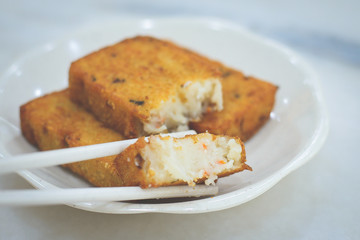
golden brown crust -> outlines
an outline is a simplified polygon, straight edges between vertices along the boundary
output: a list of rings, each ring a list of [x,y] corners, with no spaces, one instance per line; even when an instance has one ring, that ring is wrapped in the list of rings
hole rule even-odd
[[[224,109],[220,112],[213,112],[205,114],[200,122],[191,122],[189,127],[199,132],[205,132],[207,131],[214,134],[219,134],[240,137],[243,142],[249,139],[268,121],[275,102],[275,97],[278,87],[272,84],[253,77],[246,76],[239,71],[226,67],[218,63],[221,67],[223,77],[221,81],[222,85]]]
[[[188,81],[200,81],[220,78],[221,74],[216,64],[206,58],[186,49],[180,47],[170,42],[144,36],[138,36],[102,49],[86,56],[72,63],[69,73],[69,86],[71,99],[91,110],[95,116],[112,128],[118,130],[127,137],[135,137],[143,135],[142,123],[149,121],[151,109],[158,109],[162,102],[167,100],[174,95],[179,88]]]
[[[47,150],[88,145],[93,144],[122,140],[124,138],[118,133],[105,127],[86,111],[70,101],[68,90],[51,93],[22,105],[20,109],[21,129],[24,136],[30,143],[36,146],[41,150]],[[116,169],[113,164],[114,156],[107,157],[76,163],[66,164],[64,166],[86,179],[95,186],[121,186],[123,183],[119,177]]]
[[[147,177],[146,172],[146,168],[144,165],[144,161],[139,153],[140,149],[144,147],[145,144],[144,137],[140,137],[136,143],[131,145],[115,158],[114,163],[118,171],[120,178],[122,178],[125,186],[136,186],[147,187],[151,183]]]

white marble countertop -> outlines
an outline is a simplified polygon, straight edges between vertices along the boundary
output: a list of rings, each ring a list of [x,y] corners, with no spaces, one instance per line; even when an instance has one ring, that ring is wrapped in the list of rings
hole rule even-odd
[[[360,139],[360,32],[357,25],[360,21],[360,2],[355,0],[337,1],[265,1],[261,0],[251,1],[195,1],[185,0],[175,3],[163,0],[149,1],[37,1],[5,0],[0,2],[0,72],[4,72],[14,60],[28,50],[52,40],[60,38],[69,31],[85,24],[114,16],[148,17],[167,16],[209,16],[229,20],[242,25],[257,33],[274,39],[294,49],[310,63],[319,75],[330,118],[330,131],[324,146],[308,163],[285,178],[270,190],[253,200],[239,206],[217,212],[186,215],[168,214],[113,215],[88,212],[65,206],[25,207],[0,207],[0,239],[179,239],[350,239],[360,239],[360,173],[359,149]],[[0,189],[14,189],[31,188],[27,182],[15,174],[0,176]]]

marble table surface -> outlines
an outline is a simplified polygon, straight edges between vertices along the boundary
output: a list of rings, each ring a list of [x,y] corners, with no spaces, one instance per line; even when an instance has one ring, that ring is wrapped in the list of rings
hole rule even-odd
[[[360,21],[360,2],[355,0],[312,1],[308,0],[295,2],[282,0],[270,1],[201,0],[197,1],[184,0],[176,2],[163,0],[147,1],[93,1],[43,1],[5,0],[0,2],[0,73],[4,72],[13,61],[30,49],[56,39],[83,25],[112,17],[129,17],[142,18],[179,16],[184,17],[214,17],[231,21],[265,37],[271,38],[291,48],[303,57],[315,70],[319,76],[330,119],[330,128],[328,137],[322,149],[306,164],[282,180],[275,186],[257,198],[239,206],[216,212],[189,215],[152,213],[132,215],[114,215],[88,212],[64,206],[20,207],[0,207],[0,239],[221,239],[360,239],[360,176],[359,172],[360,164],[360,31],[358,25]],[[17,174],[0,175],[0,191],[4,189],[30,189],[30,185]]]

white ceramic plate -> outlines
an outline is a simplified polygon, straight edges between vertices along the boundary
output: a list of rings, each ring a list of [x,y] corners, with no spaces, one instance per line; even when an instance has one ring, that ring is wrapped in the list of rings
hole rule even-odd
[[[197,199],[177,199],[165,201],[121,202],[97,202],[77,203],[70,206],[86,210],[109,213],[138,213],[147,212],[190,213],[209,212],[232,207],[248,201],[265,192],[285,176],[306,162],[320,149],[327,135],[328,122],[317,78],[301,58],[283,46],[255,35],[240,27],[217,19],[172,19],[115,19],[86,27],[69,35],[60,41],[50,43],[29,52],[13,64],[0,80],[0,154],[4,156],[35,151],[22,137],[19,130],[19,106],[34,98],[66,87],[69,66],[72,61],[102,47],[139,34],[166,38],[243,71],[247,74],[262,78],[279,86],[276,104],[270,120],[262,130],[246,144],[248,164],[255,170],[235,174],[218,181],[220,192],[216,197]],[[59,167],[19,172],[23,177],[37,188],[84,187],[87,183]]]

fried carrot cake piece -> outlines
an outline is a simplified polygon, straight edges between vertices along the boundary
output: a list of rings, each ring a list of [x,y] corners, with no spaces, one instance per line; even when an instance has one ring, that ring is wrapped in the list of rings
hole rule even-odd
[[[144,188],[172,185],[185,184],[192,186],[198,183],[213,184],[217,178],[229,175],[244,170],[252,170],[245,162],[246,158],[244,145],[238,137],[219,136],[205,133],[194,135],[189,135],[182,138],[175,138],[167,136],[156,135],[150,136],[147,140],[143,137],[139,138],[137,142],[130,146],[117,156],[114,164],[118,166],[119,174],[124,181],[129,185],[139,185]]]
[[[63,91],[55,92],[33,100],[21,106],[20,110],[21,130],[26,139],[41,150],[50,150],[70,147],[74,147],[116,141],[124,139],[122,135],[115,131],[105,127],[83,108],[73,103],[70,99],[68,89]],[[116,168],[113,163],[116,156],[108,156],[91,160],[63,165],[84,178],[93,185],[106,187],[113,186],[121,186],[123,183],[117,172]]]
[[[218,63],[221,67],[222,75],[222,80],[221,80],[223,95],[223,103],[224,109],[220,112],[211,112],[204,115],[201,121],[190,123],[190,127],[199,133],[207,131],[214,134],[220,134],[240,137],[243,142],[249,139],[268,121],[275,102],[275,97],[278,87],[268,82],[258,79],[254,77],[246,76],[241,72]]]
[[[146,135],[151,133],[170,132],[188,129],[188,121],[199,121],[204,111],[218,111],[223,110],[221,85],[220,81],[221,73],[214,62],[194,52],[176,45],[174,43],[146,36],[138,36],[133,38],[126,39],[114,45],[100,49],[72,63],[69,72],[69,80],[70,96],[73,101],[82,105],[108,126],[120,132],[126,137],[136,137]]]

